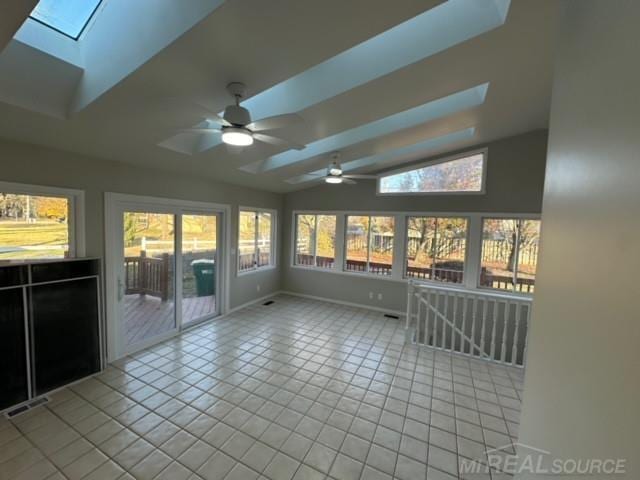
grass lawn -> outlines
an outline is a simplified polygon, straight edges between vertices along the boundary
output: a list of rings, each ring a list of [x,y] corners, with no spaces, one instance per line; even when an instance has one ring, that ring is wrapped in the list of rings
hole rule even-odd
[[[40,220],[35,223],[30,223],[10,221],[0,221],[0,260],[21,259],[58,258],[64,257],[64,253],[68,248],[68,224],[47,220]]]

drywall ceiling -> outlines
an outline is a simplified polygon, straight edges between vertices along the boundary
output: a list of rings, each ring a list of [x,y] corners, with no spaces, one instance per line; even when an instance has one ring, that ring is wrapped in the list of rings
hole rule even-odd
[[[309,154],[273,169],[264,169],[270,159],[282,157],[284,150],[258,143],[239,154],[232,154],[222,145],[189,156],[157,145],[180,130],[201,122],[204,113],[188,104],[197,101],[218,112],[231,102],[224,86],[233,81],[243,81],[251,98],[347,50],[417,16],[443,5],[439,0],[365,0],[309,2],[297,0],[241,0],[224,2],[205,18],[87,106],[62,119],[0,101],[0,136],[136,165],[205,176],[216,180],[279,192],[284,192],[311,186],[313,182],[291,183],[291,179],[322,168],[329,162],[325,151],[310,147],[327,137],[350,138],[345,134],[401,112],[440,101],[464,91],[485,88],[479,101],[438,110],[439,114],[425,114],[424,121],[359,139],[356,143],[341,142],[343,163],[378,155],[385,158],[384,167],[548,126],[556,11],[555,0],[511,0],[505,23],[408,65],[317,102],[299,111],[305,122],[284,132],[289,137],[308,146]],[[356,168],[357,173],[372,173],[383,167],[375,163]],[[43,91],[57,80],[42,73],[40,79]],[[423,149],[407,148],[415,144],[429,146]],[[394,157],[393,151],[412,153]]]

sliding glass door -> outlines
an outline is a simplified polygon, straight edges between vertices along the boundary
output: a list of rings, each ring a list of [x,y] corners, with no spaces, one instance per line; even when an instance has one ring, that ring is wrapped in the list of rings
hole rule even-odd
[[[216,287],[219,281],[218,268],[219,263],[218,258],[217,237],[219,216],[215,214],[183,214],[182,219],[181,265],[182,275],[182,296],[181,300],[182,324],[187,325],[217,314]]]
[[[122,320],[125,344],[129,346],[147,341],[176,329],[175,286],[175,265],[176,257],[175,238],[175,215],[167,213],[157,213],[141,211],[124,211],[122,215],[123,225],[123,266],[121,291],[122,307]]]
[[[223,276],[228,270],[221,260],[223,256],[220,250],[227,245],[222,234],[223,220],[228,213],[228,208],[197,202],[186,202],[108,193],[107,198],[107,307],[108,327],[113,343],[109,345],[109,358],[117,358],[168,338],[183,328],[212,318],[219,314],[224,303],[221,292],[226,292]]]

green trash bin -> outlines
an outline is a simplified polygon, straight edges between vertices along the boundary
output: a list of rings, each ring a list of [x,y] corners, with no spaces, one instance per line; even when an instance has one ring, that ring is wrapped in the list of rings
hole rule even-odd
[[[207,259],[201,259],[190,262],[193,269],[196,285],[197,296],[200,297],[205,296],[214,295],[215,291],[215,260]]]

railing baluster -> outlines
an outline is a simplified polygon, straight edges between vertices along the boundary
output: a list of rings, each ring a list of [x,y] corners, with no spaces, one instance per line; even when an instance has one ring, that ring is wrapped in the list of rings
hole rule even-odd
[[[474,296],[472,300],[473,304],[472,314],[471,337],[472,341],[470,347],[471,351],[470,352],[471,356],[475,356],[475,352],[476,350],[475,345],[477,345],[476,338],[476,329],[477,317],[478,297]]]
[[[515,365],[517,361],[518,351],[517,344],[518,346],[518,337],[519,331],[520,317],[521,305],[516,302],[515,307],[516,309],[514,318],[515,322],[514,334],[513,339],[512,345],[511,362],[512,365]]]
[[[505,305],[505,309],[504,322],[502,339],[501,350],[500,358],[501,362],[505,362],[506,356],[506,344],[508,324],[509,320],[510,306],[510,302],[506,300]]]
[[[488,307],[489,299],[485,297],[482,302],[483,302],[482,311],[481,337],[480,342],[480,357],[485,353],[485,346],[486,324],[486,319]]]
[[[491,359],[496,360],[495,356],[496,340],[496,330],[498,315],[498,311],[500,306],[500,302],[496,299],[493,303],[493,312],[492,333],[491,338],[490,355]]]
[[[462,309],[462,320],[461,329],[463,333],[460,337],[460,343],[461,341],[460,349],[462,353],[466,353],[466,347],[464,335],[466,335],[466,321],[468,306],[468,298],[466,294],[462,294],[461,297],[463,302]],[[470,346],[472,349],[471,345]]]

